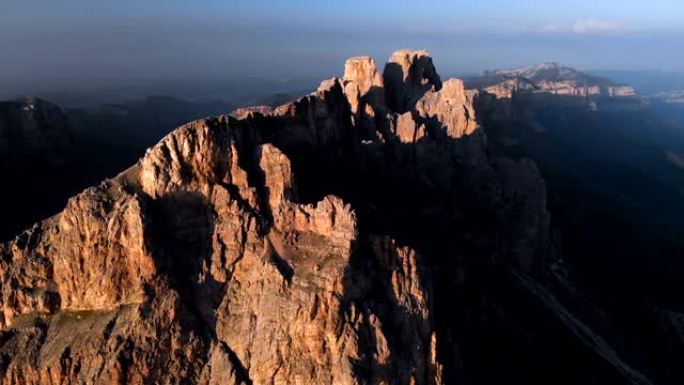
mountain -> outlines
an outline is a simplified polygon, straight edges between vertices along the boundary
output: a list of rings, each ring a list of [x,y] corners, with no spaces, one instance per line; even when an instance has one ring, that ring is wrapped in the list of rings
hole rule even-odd
[[[597,76],[589,75],[568,67],[562,66],[556,63],[545,63],[540,65],[504,70],[498,70],[486,71],[482,76],[470,79],[469,85],[475,88],[483,89],[500,97],[510,97],[513,91],[522,90],[560,95],[618,97],[635,96],[636,92],[633,87],[616,83],[609,79]]]
[[[0,102],[0,172],[9,187],[0,190],[0,209],[9,220],[0,221],[0,240],[8,240],[24,228],[42,218],[53,215],[63,208],[68,198],[87,187],[115,174],[135,161],[142,152],[178,125],[190,120],[230,111],[233,107],[224,103],[194,103],[170,97],[155,96],[116,104],[97,104],[92,106],[63,108],[47,101],[34,97],[24,98],[14,101]]]
[[[593,75],[609,78],[623,84],[628,84],[634,87],[640,95],[655,95],[661,93],[666,93],[671,91],[684,90],[684,73],[660,71],[601,70],[603,71],[591,71]]]
[[[589,285],[564,258],[563,236],[554,225],[545,179],[533,159],[503,151],[497,116],[507,117],[513,106],[466,88],[460,79],[441,80],[427,51],[394,52],[381,72],[371,57],[355,57],[346,62],[343,77],[324,81],[316,92],[276,108],[243,109],[239,115],[202,119],[180,126],[151,148],[131,168],[71,198],[62,212],[42,221],[0,246],[0,367],[3,383],[250,384],[498,384],[504,382],[534,384],[626,384],[681,383],[678,363],[682,353],[682,314],[677,307],[651,302],[629,292],[611,304],[602,297],[620,290],[608,275],[604,287]]]
[[[678,90],[674,91],[663,92],[653,95],[654,98],[661,101],[665,103],[675,103],[684,104],[684,90]]]
[[[39,154],[43,156],[50,157],[56,162],[60,160],[61,156],[60,152],[69,145],[69,132],[67,119],[63,111],[57,106],[37,98],[25,98],[14,101],[0,102],[0,161],[4,163],[12,163],[29,154]]]
[[[3,186],[0,190],[0,210],[3,214],[3,220],[0,220],[0,240],[6,240],[41,217],[53,214],[62,208],[67,197],[74,194],[87,185],[82,185],[77,189],[70,189],[69,184],[72,175],[79,175],[72,167],[75,134],[66,114],[61,108],[44,100],[33,98],[25,98],[20,100],[0,102],[0,173],[3,179]]]
[[[562,255],[566,266],[574,272],[574,282],[582,282],[583,291],[594,297],[595,306],[611,318],[611,330],[618,331],[634,357],[647,350],[652,351],[650,376],[655,383],[676,383],[681,381],[681,372],[674,368],[671,358],[681,355],[682,340],[666,331],[674,327],[669,317],[681,314],[683,308],[679,296],[684,269],[681,257],[684,253],[681,230],[684,225],[684,176],[678,162],[684,145],[684,134],[681,117],[677,117],[674,105],[651,103],[641,108],[632,108],[627,104],[613,103],[613,108],[603,108],[609,101],[590,109],[581,101],[585,98],[532,93],[517,92],[509,99],[481,92],[476,103],[477,116],[486,130],[490,153],[510,157],[531,159],[537,164],[547,186],[548,208],[552,216],[551,224],[562,236]]]
[[[192,102],[168,96],[149,96],[144,98],[113,103],[95,104],[87,107],[69,108],[64,109],[76,131],[94,141],[105,141],[122,146],[127,145],[133,147],[139,152],[155,143],[162,137],[170,132],[173,128],[190,120],[216,115],[230,111],[234,108],[233,104],[218,101],[210,102]],[[129,159],[130,163],[136,159]]]
[[[684,133],[681,129],[682,115],[675,104],[670,105],[651,99],[584,97],[519,91],[504,99],[481,88],[476,108],[481,123],[486,127],[491,150],[508,156],[532,158],[540,168],[551,190],[551,203],[564,212],[554,212],[556,220],[569,220],[564,233],[567,238],[572,233],[583,233],[583,241],[575,240],[566,244],[586,246],[590,237],[592,246],[570,254],[591,255],[588,259],[592,270],[599,263],[605,263],[604,258],[595,254],[614,255],[611,265],[618,261],[623,269],[626,263],[651,259],[654,265],[669,266],[669,271],[680,270],[676,261],[681,246],[679,230],[684,223],[679,220],[684,212],[683,200],[684,176],[676,163],[684,148]],[[539,72],[528,68],[516,70],[533,79],[539,79]]]

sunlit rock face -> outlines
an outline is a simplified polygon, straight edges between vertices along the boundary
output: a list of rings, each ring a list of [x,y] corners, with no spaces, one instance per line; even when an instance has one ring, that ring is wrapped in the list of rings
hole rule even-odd
[[[485,136],[472,103],[476,95],[455,78],[442,82],[427,52],[402,50],[393,54],[381,74],[372,58],[358,57],[347,60],[343,77],[325,81],[314,93],[275,109],[254,108],[186,124],[162,139],[128,170],[72,198],[62,212],[33,226],[0,248],[0,357],[3,383],[12,384],[444,384],[463,378],[464,352],[476,350],[465,339],[473,315],[499,322],[506,317],[496,312],[496,290],[485,302],[482,289],[470,283],[496,284],[498,275],[480,277],[493,271],[514,281],[519,289],[536,297],[558,261],[551,236],[544,183],[533,161],[489,157]]]
[[[383,88],[383,81],[381,73],[379,72],[374,60],[369,57],[354,57],[346,61],[343,79],[345,95],[349,101],[352,113],[354,114],[358,113],[361,106],[362,99],[372,91],[376,95],[372,95],[375,99],[367,101],[370,104],[377,104],[383,102],[384,95],[381,91]]]

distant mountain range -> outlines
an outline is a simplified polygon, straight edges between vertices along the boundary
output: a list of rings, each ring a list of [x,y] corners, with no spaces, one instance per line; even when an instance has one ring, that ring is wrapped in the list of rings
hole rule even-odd
[[[568,67],[562,66],[556,63],[545,63],[536,66],[522,67],[506,70],[495,70],[487,71],[481,76],[468,79],[469,86],[487,91],[501,97],[511,97],[512,92],[519,91],[544,92],[559,95],[620,97],[635,96],[636,92],[633,87],[619,84],[607,78],[589,75]]]
[[[67,118],[62,109],[55,105],[36,98],[25,98],[21,100],[0,102],[0,162],[11,162],[15,159],[24,156],[50,156],[53,162],[59,162],[59,158],[64,154],[58,154],[69,146],[71,133],[69,132]]]
[[[63,208],[68,197],[88,186],[114,174],[136,160],[145,150],[178,125],[189,120],[230,112],[234,106],[222,103],[193,103],[170,97],[153,97],[116,104],[96,104],[88,107],[64,108],[38,98],[30,97],[11,101],[0,102],[0,171],[6,184],[0,191],[0,209],[9,220],[0,221],[0,239],[8,239],[21,229],[30,225],[38,218],[53,215]]]
[[[591,71],[592,75],[610,78],[623,84],[628,84],[632,86],[637,90],[639,94],[647,96],[654,95],[661,93],[684,90],[684,72],[650,71],[607,70],[598,71]]]

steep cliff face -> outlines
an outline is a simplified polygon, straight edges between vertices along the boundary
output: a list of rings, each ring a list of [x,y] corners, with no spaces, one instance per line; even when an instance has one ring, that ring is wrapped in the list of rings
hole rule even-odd
[[[392,276],[380,303],[366,306],[357,302],[369,296],[370,276],[360,277],[358,286],[350,287],[348,275],[362,274],[350,264],[359,235],[353,209],[333,195],[313,204],[294,204],[295,189],[288,157],[270,144],[258,145],[248,162],[256,174],[251,176],[240,166],[234,133],[228,120],[199,121],[178,129],[146,154],[138,164],[116,178],[71,199],[65,211],[29,230],[2,248],[4,353],[5,383],[115,382],[114,377],[128,383],[174,383],[182,378],[198,383],[242,383],[359,383],[363,378],[388,381],[395,378],[427,384],[439,382],[439,367],[435,359],[426,283],[422,281],[415,252],[383,238],[376,239],[364,257],[375,258],[373,274]],[[389,329],[397,323],[407,329],[406,344],[389,345]],[[396,308],[397,318],[384,317],[373,310],[373,306]],[[356,375],[357,367],[366,367],[367,377]],[[249,177],[259,180],[256,188],[249,185]]]
[[[126,383],[131,384],[402,384],[483,383],[498,377],[484,367],[496,354],[485,354],[492,344],[473,343],[472,338],[496,332],[515,340],[528,335],[528,328],[564,317],[567,311],[545,288],[551,274],[562,270],[550,232],[543,180],[532,161],[488,156],[485,134],[476,119],[472,93],[456,78],[442,82],[426,52],[401,51],[393,54],[382,75],[371,58],[354,58],[346,63],[344,78],[325,81],[315,93],[271,111],[261,109],[190,123],[169,134],[130,169],[72,198],[63,212],[34,226],[0,248],[1,323],[0,368],[4,384]],[[588,348],[591,364],[607,355],[598,342],[566,336],[562,341],[574,353]],[[511,319],[507,313],[518,298],[541,304],[538,320]],[[611,354],[607,374],[644,380]],[[544,357],[544,345],[537,350],[523,349],[525,357]],[[548,379],[542,375],[526,378],[533,382]],[[538,344],[545,344],[550,335],[541,334]]]

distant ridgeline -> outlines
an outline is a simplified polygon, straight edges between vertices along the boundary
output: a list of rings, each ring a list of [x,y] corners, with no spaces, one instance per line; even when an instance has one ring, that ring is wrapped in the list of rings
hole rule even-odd
[[[178,125],[189,120],[229,112],[233,106],[220,103],[193,103],[169,97],[148,97],[143,100],[75,108],[63,108],[34,96],[11,101],[0,102],[0,170],[5,184],[0,191],[0,210],[4,217],[0,224],[0,240],[9,239],[41,218],[47,217],[60,211],[66,204],[68,198],[86,187],[114,174],[134,161],[150,146]]]
[[[574,69],[553,63],[546,63],[537,66],[523,67],[507,70],[496,70],[486,71],[482,76],[468,79],[469,86],[494,94],[498,97],[505,97],[510,98],[513,92],[522,91],[550,93],[555,95],[588,96],[623,97],[636,96],[636,92],[633,87],[626,85],[620,85],[609,79],[585,74]]]

